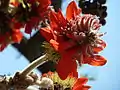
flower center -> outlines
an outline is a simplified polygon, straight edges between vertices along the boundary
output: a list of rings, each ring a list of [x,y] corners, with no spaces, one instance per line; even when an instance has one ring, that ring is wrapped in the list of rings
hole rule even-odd
[[[57,33],[58,35],[63,36],[68,40],[70,39],[74,41],[79,44],[85,43],[89,44],[88,43],[90,44],[93,43],[98,39],[99,35],[98,36],[98,31],[101,25],[100,23],[99,25],[99,21],[96,17],[96,16],[91,15],[87,14],[82,16],[77,16],[73,19],[70,20],[66,25],[67,26],[61,27],[60,28],[60,29]]]

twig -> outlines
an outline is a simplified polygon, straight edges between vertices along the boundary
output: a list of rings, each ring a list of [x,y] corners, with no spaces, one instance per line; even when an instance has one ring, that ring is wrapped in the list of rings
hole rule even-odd
[[[43,64],[47,61],[46,54],[42,56],[32,62],[32,63],[27,66],[29,67],[27,67],[21,72],[21,76],[26,76],[28,74],[34,69]]]

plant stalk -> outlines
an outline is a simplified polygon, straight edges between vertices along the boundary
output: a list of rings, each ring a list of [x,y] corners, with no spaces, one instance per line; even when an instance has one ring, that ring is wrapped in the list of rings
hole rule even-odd
[[[46,54],[38,58],[31,63],[22,71],[21,72],[21,76],[25,76],[29,74],[32,70],[45,63],[46,62],[47,62]]]

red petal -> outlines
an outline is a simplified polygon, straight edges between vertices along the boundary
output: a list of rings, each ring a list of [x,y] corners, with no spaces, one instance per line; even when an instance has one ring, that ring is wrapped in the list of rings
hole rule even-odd
[[[58,13],[54,12],[51,12],[50,15],[50,24],[53,29],[59,32],[63,32],[61,30],[61,27],[65,27],[67,25],[67,21],[64,17],[60,9]]]
[[[83,86],[83,89],[81,90],[87,90],[91,88],[91,86]]]
[[[30,21],[33,26],[40,24],[39,23],[39,18],[37,17],[31,17],[31,20]]]
[[[71,66],[72,68],[71,72],[72,71],[71,73],[74,75],[72,76],[78,78],[77,65],[76,61],[72,64],[75,64]],[[74,59],[73,58],[73,60],[74,60]],[[76,60],[76,59],[75,58],[75,60]]]
[[[58,47],[59,49],[59,43],[56,41],[52,39],[50,40],[50,44],[52,44],[52,45],[56,51],[59,51]]]
[[[23,26],[22,23],[16,22],[14,24],[14,28],[17,29],[19,29]]]
[[[71,48],[77,44],[71,41],[64,41],[58,42],[52,39],[50,41],[51,45],[52,44],[56,51],[58,51],[60,53],[64,52],[66,50]]]
[[[62,80],[66,79],[69,74],[70,72],[71,74],[71,71],[72,67],[71,69],[72,64],[72,60],[70,58],[70,61],[68,56],[62,56],[57,65],[57,70],[56,70],[59,76]]]
[[[75,17],[73,16],[79,15],[81,13],[81,9],[79,9],[74,1],[72,1],[68,6],[66,12],[66,16],[67,20],[71,20],[70,19]]]
[[[57,17],[57,13],[55,12],[50,12],[50,23],[53,29],[54,28],[58,28],[59,24],[58,22],[59,22],[58,18]]]
[[[71,73],[70,73],[68,77],[73,78],[78,78],[78,75],[77,68],[74,70],[73,69]],[[77,66],[77,64],[75,65]]]
[[[0,35],[0,43],[4,42],[5,41],[6,37],[5,35]]]
[[[2,51],[6,48],[8,44],[6,43],[2,43],[4,44],[0,45],[0,51]]]
[[[80,22],[81,25],[79,25],[80,31],[88,30],[87,25],[85,27],[86,21],[85,19],[87,18],[84,16],[82,16]],[[86,30],[86,28],[87,28],[87,29]]]
[[[14,30],[12,36],[12,40],[16,43],[20,42],[22,40],[23,36],[21,32],[19,31],[21,30]]]
[[[107,60],[103,57],[99,55],[95,55],[92,57],[85,58],[88,60],[88,64],[92,65],[93,66],[101,66],[106,64]]]
[[[87,90],[91,87],[89,86],[84,86],[84,83],[85,85],[88,80],[87,78],[78,78],[73,86],[73,89],[71,90]]]
[[[78,78],[75,83],[74,86],[78,86],[83,84],[87,84],[85,83],[89,80],[86,78]]]
[[[90,23],[89,22],[91,21],[91,17],[88,13],[88,16],[87,14],[82,17],[85,17],[84,20],[85,18],[85,22],[83,19],[83,23],[85,23],[83,25],[85,29],[85,30],[89,30],[90,26]]]
[[[97,43],[104,47],[105,49],[106,45],[106,44],[103,40],[99,39]]]
[[[32,27],[31,23],[27,23],[25,27],[25,33],[30,34],[31,34],[33,26]]]
[[[27,23],[25,27],[25,32],[29,34],[31,34],[33,28],[35,28],[35,27],[38,23],[39,22],[39,18],[33,17],[27,22]]]
[[[73,57],[76,52],[76,51],[79,49],[75,47],[75,48],[69,50],[63,53],[61,53],[61,58],[59,62],[58,61],[57,69],[58,75],[59,75],[62,80],[63,78],[63,80],[67,78],[67,76],[71,73],[73,73],[73,76],[76,77],[78,76],[77,73],[78,75],[77,70],[77,65],[74,57]]]
[[[64,26],[68,23],[67,22],[62,13],[60,9],[57,14],[57,16],[59,20],[60,23],[58,24],[62,24],[60,25]]]
[[[97,53],[103,50],[104,48],[100,46],[98,47],[93,47],[93,51],[96,53]]]
[[[77,67],[76,69],[77,65],[75,62],[76,66],[75,64],[76,67],[73,67],[72,74],[73,72],[73,77],[79,78],[78,77]]]
[[[40,4],[40,6],[43,10],[43,8],[47,8],[51,3],[51,1],[49,0],[37,0]]]
[[[41,27],[40,32],[45,38],[48,42],[52,39],[53,39],[53,35],[52,35],[50,27],[44,27],[46,28],[42,28]]]
[[[66,79],[69,74],[77,70],[73,70],[76,69],[77,65],[75,60],[73,60],[73,56],[72,56],[74,52],[72,51],[71,51],[66,53],[62,55],[61,54],[61,59],[59,61],[57,65],[57,70],[56,70],[59,76],[62,80]],[[69,57],[69,55],[70,55],[70,56]],[[74,74],[75,74],[75,73],[74,72]]]
[[[99,52],[103,50],[106,46],[106,43],[102,40],[100,40],[97,42],[98,46],[99,47],[95,46],[97,47],[93,47],[93,51],[95,52]]]
[[[74,86],[72,90],[87,90],[91,88],[90,86],[84,86],[80,85],[76,87],[75,88]]]

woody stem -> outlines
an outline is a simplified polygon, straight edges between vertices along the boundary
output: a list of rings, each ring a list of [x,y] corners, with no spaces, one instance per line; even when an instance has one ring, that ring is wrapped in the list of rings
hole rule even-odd
[[[38,58],[31,63],[22,71],[21,72],[21,76],[25,76],[31,72],[32,70],[43,64],[47,61],[46,54]]]

